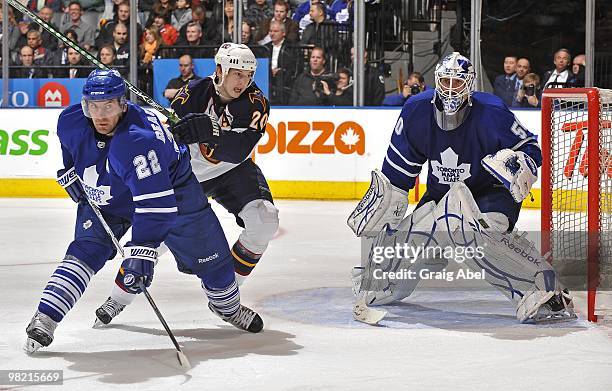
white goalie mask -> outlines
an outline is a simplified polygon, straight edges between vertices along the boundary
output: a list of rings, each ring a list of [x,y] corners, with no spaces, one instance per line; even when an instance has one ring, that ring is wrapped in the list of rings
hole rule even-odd
[[[435,91],[434,98],[432,102],[435,106],[436,120],[439,126],[445,130],[453,130],[461,124],[469,112],[469,108],[471,105],[471,97],[475,88],[475,70],[473,65],[470,60],[457,52],[453,52],[437,64],[435,71]]]
[[[246,70],[255,73],[257,66],[257,61],[253,53],[249,47],[243,44],[229,43],[224,43],[219,48],[215,57],[215,64],[221,67],[222,74],[221,78],[213,77],[214,84],[218,92],[219,88],[223,82],[230,69]],[[254,81],[252,79],[247,87]]]

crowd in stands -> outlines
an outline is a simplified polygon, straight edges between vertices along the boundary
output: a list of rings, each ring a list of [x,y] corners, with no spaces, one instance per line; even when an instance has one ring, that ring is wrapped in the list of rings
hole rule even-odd
[[[242,24],[238,27],[234,22],[234,0],[160,0],[138,1],[137,30],[138,53],[130,53],[130,3],[126,0],[28,0],[26,6],[41,18],[84,48],[106,65],[116,68],[127,78],[131,54],[138,57],[139,86],[151,93],[153,60],[159,58],[213,58],[217,48],[222,42],[232,42],[235,28],[239,29],[242,43],[247,44],[258,57],[270,58],[270,97],[273,104],[312,105],[352,105],[351,49],[352,45],[353,0],[292,0],[249,0],[243,2]],[[28,17],[9,7],[10,78],[79,77],[91,70],[91,65]],[[380,105],[384,96],[383,78],[373,67],[367,66],[367,79],[369,104]]]
[[[574,57],[572,62],[571,52],[564,48],[560,48],[554,54],[552,68],[544,73],[541,77],[531,71],[531,64],[528,58],[511,55],[505,57],[503,65],[504,73],[496,77],[494,83],[494,94],[501,98],[508,107],[519,108],[535,108],[540,107],[541,92],[545,88],[585,87],[585,54],[580,54]]]
[[[178,77],[172,80],[164,94],[169,99],[182,84],[196,77],[193,73],[193,58],[213,58],[220,43],[233,41],[234,29],[239,28],[241,41],[251,47],[256,56],[269,58],[269,98],[273,105],[315,106],[320,105],[352,106],[353,88],[352,72],[354,52],[352,45],[353,0],[244,0],[241,26],[234,26],[234,0],[139,0],[136,31],[138,47],[137,53],[130,53],[130,3],[126,0],[28,0],[26,6],[41,18],[94,55],[107,66],[116,68],[126,78],[129,73],[130,54],[137,56],[139,88],[152,93],[152,62],[159,58],[179,58]],[[76,51],[69,48],[39,25],[9,7],[10,78],[34,78],[57,77],[84,78],[93,67]],[[541,90],[546,85],[569,86],[584,86],[584,55],[576,56],[572,65],[570,52],[560,48],[554,55],[554,68],[540,77],[532,72],[529,59],[510,55],[504,59],[504,74],[495,78],[494,91],[509,107],[539,107]],[[419,72],[411,73],[395,94],[385,97],[384,78],[379,68],[369,63],[365,57],[365,102],[366,106],[401,105],[411,96],[426,89],[423,77]]]

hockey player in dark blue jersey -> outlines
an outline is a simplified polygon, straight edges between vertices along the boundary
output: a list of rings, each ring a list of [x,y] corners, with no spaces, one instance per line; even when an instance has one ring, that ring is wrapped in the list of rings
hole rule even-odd
[[[160,244],[164,242],[173,254],[180,270],[188,271],[198,277],[209,300],[209,308],[224,320],[239,328],[252,332],[260,332],[264,323],[255,312],[241,305],[228,245],[220,225],[191,170],[189,152],[184,146],[179,146],[154,114],[125,100],[126,87],[119,73],[113,70],[95,70],[89,76],[83,88],[83,104],[67,107],[59,117],[57,131],[62,148],[64,167],[58,174],[58,181],[78,205],[74,240],[68,247],[64,259],[56,269],[44,290],[36,312],[27,329],[26,352],[31,353],[52,343],[55,328],[83,294],[90,280],[117,251],[86,199],[97,205],[116,237],[121,238],[131,225],[132,237],[125,247],[125,258],[117,277],[125,289],[133,293],[140,293],[140,282],[150,286]]]
[[[438,272],[445,270],[449,260],[442,257],[415,257],[410,262],[395,254],[381,263],[372,255],[386,244],[397,243],[426,248],[450,246],[455,248],[483,244],[486,250],[481,259],[476,258],[464,261],[469,268],[485,273],[486,280],[506,294],[517,306],[517,318],[522,322],[545,319],[565,319],[574,317],[569,295],[561,286],[554,271],[527,239],[512,233],[524,200],[537,178],[537,168],[541,163],[542,155],[534,135],[525,129],[499,98],[487,93],[474,92],[475,72],[470,60],[454,52],[442,60],[435,69],[435,89],[414,96],[404,104],[393,133],[381,171],[373,171],[371,187],[349,218],[348,223],[358,236],[374,238],[370,255],[363,265],[353,269],[355,293],[359,295],[355,318],[364,317],[364,304],[385,304],[400,300],[411,294],[422,277],[421,271]],[[427,190],[413,213],[405,217],[408,190],[414,187],[416,178],[428,161]],[[386,270],[410,270],[414,278],[406,278],[400,273],[397,279],[380,279],[370,275],[376,266]]]
[[[250,157],[252,152],[264,133],[269,113],[269,102],[252,81],[257,64],[256,58],[245,44],[223,43],[215,56],[216,70],[213,75],[190,83],[178,92],[171,106],[182,119],[171,128],[178,142],[189,144],[193,172],[200,183],[205,195],[213,198],[234,215],[238,224],[244,229],[230,250],[239,286],[247,278],[258,263],[279,226],[278,214],[269,187],[262,172]],[[95,313],[100,323],[107,324],[134,299],[124,294],[120,284],[115,284],[108,299]]]

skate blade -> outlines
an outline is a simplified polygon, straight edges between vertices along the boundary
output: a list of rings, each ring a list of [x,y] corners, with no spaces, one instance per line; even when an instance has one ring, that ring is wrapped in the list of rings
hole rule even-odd
[[[108,325],[104,323],[99,319],[97,317],[92,327],[94,329],[101,329],[106,327]]]
[[[573,311],[569,312],[553,314],[536,318],[529,319],[530,322],[526,321],[522,323],[529,324],[538,324],[536,325],[559,323],[571,321],[578,319],[577,315]]]
[[[28,337],[25,344],[23,348],[24,352],[28,355],[32,355],[33,354],[41,348],[43,347],[40,343],[33,339],[29,337]]]

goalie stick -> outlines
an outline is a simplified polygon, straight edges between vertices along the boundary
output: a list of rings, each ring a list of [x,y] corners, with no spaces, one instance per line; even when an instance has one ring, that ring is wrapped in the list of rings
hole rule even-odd
[[[187,370],[191,368],[191,365],[188,359],[181,349],[177,341],[168,325],[154,301],[152,297],[142,282],[140,282],[140,289],[142,290],[158,318],[172,341],[177,352],[177,358],[181,366]],[[104,229],[110,237],[113,243],[122,257],[124,257],[124,250],[108,225],[98,207],[88,198],[86,199],[96,215]]]
[[[62,42],[76,51],[100,69],[110,70],[111,69],[102,63],[88,52],[63,34],[47,23],[17,0],[6,0],[8,4],[26,15]],[[174,113],[158,103],[152,98],[132,84],[127,80],[123,79],[129,90],[135,94],[147,104],[162,113],[172,123],[176,123],[180,118]]]

